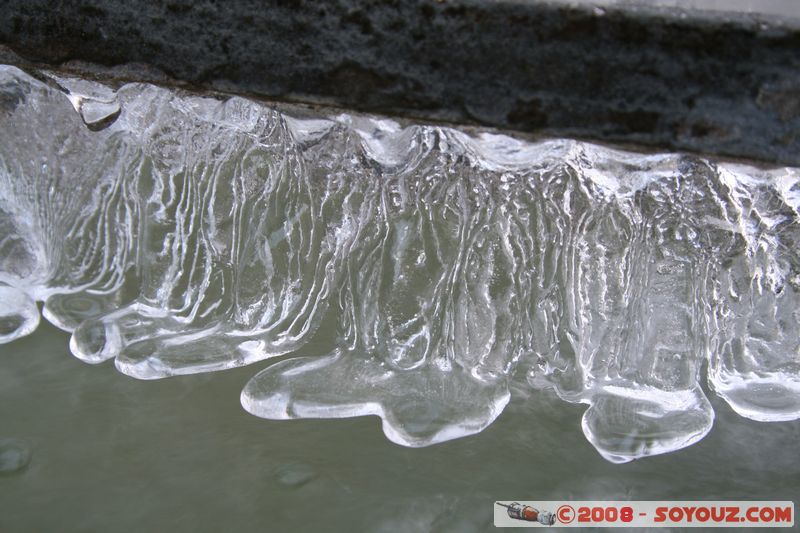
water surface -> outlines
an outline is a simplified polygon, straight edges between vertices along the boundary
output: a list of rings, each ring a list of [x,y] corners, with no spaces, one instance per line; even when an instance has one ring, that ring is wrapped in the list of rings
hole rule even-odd
[[[118,373],[110,362],[94,368],[69,355],[66,335],[44,322],[33,335],[0,347],[0,439],[16,438],[28,445],[32,457],[26,469],[0,476],[0,531],[198,531],[492,531],[493,501],[504,499],[534,500],[577,499],[791,499],[800,492],[800,469],[796,449],[800,434],[800,422],[758,423],[740,417],[714,395],[709,395],[717,416],[710,434],[696,445],[676,452],[619,465],[604,461],[582,435],[579,421],[585,408],[539,392],[532,402],[527,387],[519,386],[508,407],[495,423],[478,435],[419,449],[401,447],[384,439],[378,417],[331,420],[266,421],[243,412],[237,394],[253,373],[254,367],[145,382]],[[308,349],[309,354],[331,348],[316,340]]]

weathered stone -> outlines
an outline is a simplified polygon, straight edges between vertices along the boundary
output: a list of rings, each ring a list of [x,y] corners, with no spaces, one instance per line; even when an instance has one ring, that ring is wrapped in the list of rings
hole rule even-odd
[[[211,0],[88,0],[82,1],[6,0],[0,22],[0,41],[29,61],[57,64],[78,60],[108,66],[136,63],[147,64],[197,88],[216,89],[286,100],[327,103],[370,111],[512,129],[540,134],[577,137],[710,153],[795,165],[800,164],[800,31],[793,22],[744,13],[727,15],[627,7],[605,9],[524,1],[426,0],[382,1],[237,0],[222,2]]]

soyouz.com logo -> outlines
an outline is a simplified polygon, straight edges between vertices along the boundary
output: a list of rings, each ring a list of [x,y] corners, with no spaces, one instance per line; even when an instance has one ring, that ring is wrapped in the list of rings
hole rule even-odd
[[[696,527],[704,528],[739,527],[794,527],[794,503],[790,501],[635,501],[621,502],[597,501],[496,501],[494,507],[494,525],[498,527]]]

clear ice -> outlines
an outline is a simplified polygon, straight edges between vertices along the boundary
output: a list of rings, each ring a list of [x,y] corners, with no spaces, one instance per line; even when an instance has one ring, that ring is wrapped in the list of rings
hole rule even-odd
[[[715,417],[701,381],[741,415],[759,421],[786,421],[800,417],[800,170],[791,168],[763,169],[690,155],[632,153],[571,140],[523,141],[506,136],[285,106],[274,107],[240,98],[199,97],[145,84],[127,84],[116,90],[94,82],[47,74],[34,78],[13,67],[0,67],[0,343],[29,334],[39,325],[39,307],[47,321],[71,333],[70,350],[90,364],[113,359],[119,371],[143,380],[230,368],[285,354],[293,355],[260,371],[244,388],[240,401],[252,414],[273,419],[378,415],[387,438],[406,446],[422,446],[479,432],[499,416],[510,399],[511,381],[519,375],[534,389],[552,388],[563,400],[588,404],[581,428],[605,459],[619,463],[688,446],[708,433]],[[335,351],[325,356],[301,356],[326,316],[338,324]]]

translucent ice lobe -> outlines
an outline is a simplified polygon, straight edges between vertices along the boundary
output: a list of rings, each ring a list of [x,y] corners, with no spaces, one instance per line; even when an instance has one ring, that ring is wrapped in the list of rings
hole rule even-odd
[[[437,147],[429,151],[418,164],[386,175],[385,167],[395,168],[391,159],[376,169],[379,175],[365,187],[357,234],[348,251],[348,277],[345,281],[342,348],[319,360],[293,360],[274,365],[253,378],[242,395],[243,405],[253,413],[267,418],[342,417],[370,414],[381,416],[385,433],[394,442],[417,447],[481,431],[499,415],[509,398],[507,378],[518,355],[519,303],[513,292],[514,257],[502,241],[502,231],[508,223],[497,206],[504,194],[453,147],[455,157]],[[418,139],[420,145],[443,143],[439,132],[429,139]],[[454,176],[448,179],[430,179],[434,176]]]
[[[336,348],[323,357],[293,357],[260,371],[245,387],[241,401],[247,410],[266,418],[380,416],[388,439],[418,447],[480,431],[497,418],[510,398],[509,383],[519,368],[534,388],[552,387],[566,401],[588,404],[581,427],[604,458],[616,463],[679,449],[705,436],[715,417],[700,383],[704,366],[712,389],[745,417],[773,421],[800,418],[800,232],[800,176],[797,169],[762,170],[673,154],[642,155],[566,140],[533,143],[504,136],[349,115],[323,116],[315,111],[269,107],[240,98],[216,99],[185,95],[138,83],[112,90],[89,81],[58,78],[46,85],[8,66],[0,69],[0,342],[33,332],[39,318],[36,301],[44,301],[44,318],[73,334],[69,344],[74,356],[92,364],[114,359],[119,371],[144,379],[225,369],[292,352],[300,355],[326,316],[339,325],[336,337],[320,330]]]
[[[615,304],[623,311],[624,326],[617,329],[618,343],[605,342],[596,346],[614,346],[610,354],[598,364],[592,362],[590,376],[595,391],[589,399],[591,406],[584,416],[583,428],[589,438],[604,455],[615,460],[628,460],[644,455],[677,449],[697,441],[710,430],[714,417],[709,403],[697,382],[704,354],[702,342],[707,333],[697,305],[698,284],[704,283],[704,267],[709,259],[691,236],[695,234],[693,214],[683,212],[706,183],[702,170],[685,164],[682,176],[656,180],[637,193],[634,202],[627,205],[631,210],[628,246],[622,249],[618,264],[624,264],[626,272],[621,293],[625,299]],[[620,421],[624,419],[631,432],[624,439],[618,439]],[[589,325],[594,328],[595,318]]]
[[[800,229],[798,221],[798,184],[800,176],[795,170],[784,173],[743,175],[739,172],[731,172],[726,175],[729,186],[729,222],[739,238],[736,246],[726,250],[725,262],[715,279],[716,312],[713,316],[717,323],[714,340],[716,344],[710,358],[709,379],[711,385],[740,415],[760,421],[794,420],[800,416]]]
[[[271,419],[316,418],[340,418],[369,415],[381,416],[385,436],[398,444],[415,447],[424,446],[480,432],[498,417],[509,400],[508,386],[503,382],[483,383],[469,375],[466,370],[457,367],[445,372],[431,369],[413,372],[398,370],[376,359],[357,352],[338,351],[320,359],[298,358],[282,361],[257,374],[243,390],[241,401],[246,410],[258,416]]]
[[[223,104],[196,98],[188,112],[184,106],[160,103],[161,123],[150,126],[139,161],[131,170],[131,204],[137,208],[132,218],[138,237],[136,244],[138,286],[133,297],[118,298],[128,290],[121,285],[114,293],[117,305],[106,306],[107,299],[91,295],[55,297],[48,301],[47,312],[76,315],[84,303],[102,310],[74,325],[71,347],[75,355],[88,362],[101,362],[115,356],[118,369],[141,379],[235,367],[297,348],[313,332],[327,305],[327,296],[342,268],[333,268],[347,239],[348,190],[332,175],[321,180],[315,168],[306,168],[306,158],[318,164],[320,153],[332,155],[331,167],[337,172],[347,172],[347,163],[338,160],[346,155],[347,131],[340,130],[319,146],[309,143],[302,152],[293,146],[291,135],[279,115],[267,113],[253,117],[254,104],[236,98]],[[192,153],[183,153],[183,143],[188,143]],[[125,114],[120,125],[131,124]],[[231,121],[238,127],[225,127]]]
[[[0,285],[0,343],[6,343],[27,335],[33,332],[39,324],[39,312],[34,301],[24,292],[14,288]]]
[[[703,352],[695,340],[705,338],[705,331],[694,321],[695,281],[703,278],[695,271],[702,258],[695,256],[693,244],[681,239],[691,222],[679,212],[686,199],[680,198],[684,185],[674,173],[660,176],[660,167],[676,165],[674,158],[649,161],[655,166],[652,178],[631,190],[623,180],[630,176],[599,175],[584,151],[576,151],[563,169],[555,169],[539,177],[541,196],[532,195],[528,212],[545,211],[546,217],[532,215],[539,250],[543,251],[538,283],[541,296],[534,298],[533,343],[543,371],[533,373],[529,379],[534,387],[553,385],[561,398],[590,404],[582,424],[587,437],[607,459],[620,463],[642,456],[678,449],[704,437],[713,423],[713,413],[697,382]],[[689,183],[693,176],[685,175],[679,178]]]

